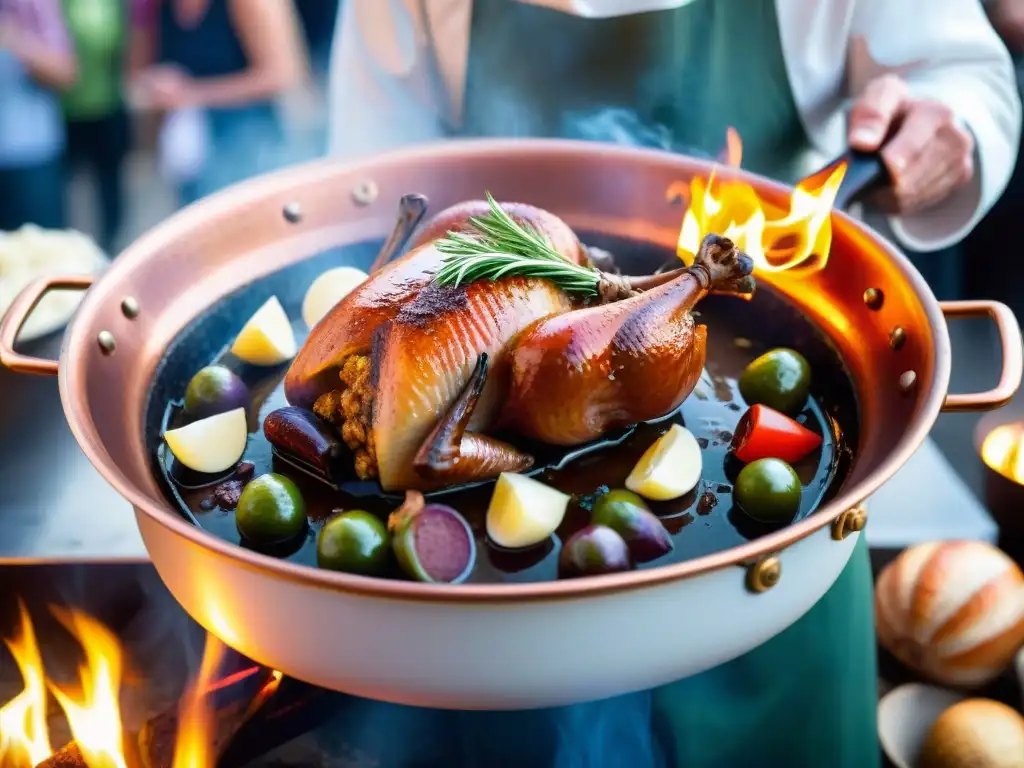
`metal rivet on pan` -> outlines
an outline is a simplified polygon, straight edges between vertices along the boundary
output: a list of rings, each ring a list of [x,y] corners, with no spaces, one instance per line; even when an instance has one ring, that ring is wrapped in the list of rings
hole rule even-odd
[[[668,204],[672,206],[682,205],[688,201],[690,193],[690,183],[679,181],[674,181],[667,187],[665,197]]]
[[[884,295],[881,289],[873,288],[868,288],[863,295],[863,301],[869,309],[876,310],[880,309],[884,301]]]
[[[913,370],[909,370],[901,374],[899,381],[900,388],[905,393],[909,393],[914,387],[916,383],[916,374]]]
[[[862,504],[844,511],[833,523],[832,528],[832,538],[837,541],[842,541],[852,533],[861,531],[865,528],[867,520],[866,510]]]
[[[356,185],[352,192],[352,196],[353,200],[357,205],[364,206],[371,204],[377,199],[379,193],[377,185],[371,180],[365,180]]]
[[[777,556],[767,556],[758,560],[748,568],[746,579],[746,588],[753,593],[762,593],[774,587],[779,581],[781,577],[781,563]]]
[[[132,295],[124,298],[121,304],[121,309],[124,316],[129,319],[134,319],[138,317],[140,313],[140,307],[138,302]]]
[[[297,202],[291,202],[284,205],[282,212],[285,219],[291,223],[299,223],[302,218],[302,212],[300,204]]]
[[[907,336],[905,329],[901,327],[897,327],[890,333],[889,344],[892,349],[898,351],[904,346]]]
[[[116,347],[116,342],[113,334],[105,330],[99,332],[97,339],[100,349],[104,355],[112,355]]]

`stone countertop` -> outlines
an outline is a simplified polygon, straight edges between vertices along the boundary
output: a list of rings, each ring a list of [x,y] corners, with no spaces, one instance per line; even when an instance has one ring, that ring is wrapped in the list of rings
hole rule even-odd
[[[19,375],[0,367],[0,563],[13,561],[138,559],[146,557],[130,505],[112,489],[92,466],[78,446],[66,422],[55,377]],[[62,337],[58,334],[20,348],[26,353],[46,357],[57,357]]]

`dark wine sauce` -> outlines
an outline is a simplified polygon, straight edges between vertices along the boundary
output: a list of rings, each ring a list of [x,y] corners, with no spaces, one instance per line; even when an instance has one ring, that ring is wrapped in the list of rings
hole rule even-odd
[[[728,452],[734,429],[746,408],[735,382],[746,365],[771,346],[749,338],[758,329],[746,301],[725,297],[708,297],[698,306],[699,321],[709,326],[707,366],[697,386],[678,411],[655,422],[637,425],[594,444],[570,450],[532,445],[508,435],[514,443],[533,452],[538,461],[533,476],[574,496],[566,517],[554,536],[534,548],[515,551],[503,550],[486,541],[484,520],[493,482],[430,495],[462,512],[478,537],[477,560],[469,582],[531,582],[555,579],[561,542],[588,522],[589,509],[597,495],[609,488],[623,487],[625,479],[646,449],[675,422],[689,428],[702,447],[703,471],[699,486],[678,500],[648,503],[671,534],[675,550],[641,568],[659,567],[724,550],[778,529],[752,520],[732,503],[732,488],[742,464]],[[180,352],[187,338],[169,352],[169,361],[159,375],[150,399],[148,436],[156,458],[155,467],[169,496],[187,519],[223,539],[246,547],[235,528],[234,513],[213,504],[213,490],[222,479],[194,475],[177,464],[158,436],[165,430],[181,423],[180,399],[188,380],[201,366],[216,362],[234,369],[253,391],[249,441],[242,461],[253,463],[256,477],[271,471],[287,475],[299,485],[307,505],[309,525],[304,537],[266,553],[315,567],[317,531],[338,510],[364,509],[385,518],[401,501],[399,496],[382,493],[376,482],[346,481],[335,489],[276,455],[262,432],[262,422],[270,412],[286,405],[282,383],[286,367],[269,370],[246,365],[224,350],[203,360]],[[851,445],[846,424],[856,424],[852,393],[835,394],[849,384],[835,354],[815,331],[809,352],[798,342],[809,339],[806,328],[798,328],[786,344],[806,352],[813,367],[812,397],[797,420],[824,437],[821,448],[795,465],[804,490],[798,520],[812,513],[823,500],[836,492],[849,463]],[[295,278],[278,282],[276,293],[293,318],[308,282]],[[221,340],[230,340],[248,315],[236,315]],[[361,258],[334,259],[314,273],[343,262],[363,266]],[[660,251],[641,261],[665,262],[664,253]],[[197,325],[221,326],[216,317],[197,321]],[[305,338],[305,326],[295,323],[297,339]],[[828,370],[820,381],[816,361]]]

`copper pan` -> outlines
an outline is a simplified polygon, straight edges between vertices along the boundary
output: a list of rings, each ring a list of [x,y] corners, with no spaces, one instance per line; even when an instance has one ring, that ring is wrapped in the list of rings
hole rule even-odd
[[[518,199],[550,210],[578,229],[674,246],[683,211],[665,198],[669,186],[712,171],[704,161],[652,151],[561,141],[473,141],[418,148],[355,164],[314,163],[243,183],[180,212],[135,242],[89,290],[66,334],[59,362],[26,357],[12,350],[18,329],[44,293],[58,287],[88,288],[90,277],[44,278],[24,291],[0,325],[0,361],[24,373],[58,375],[66,417],[81,447],[105,478],[133,504],[148,553],[173,594],[198,622],[247,655],[299,679],[347,692],[411,704],[468,708],[514,708],[569,703],[652,686],[704,670],[748,651],[795,621],[827,590],[844,566],[864,525],[864,501],[920,447],[940,411],[988,410],[1008,402],[1021,382],[1021,334],[1010,309],[993,301],[938,303],[921,277],[895,247],[844,213],[835,213],[832,253],[826,269],[812,275],[766,274],[761,279],[801,309],[835,344],[853,380],[860,411],[859,445],[848,478],[836,496],[806,520],[737,548],[663,568],[585,579],[545,583],[444,586],[371,579],[307,568],[236,547],[188,524],[170,507],[153,475],[143,436],[143,413],[150,381],[168,346],[191,321],[238,287],[333,246],[384,237],[392,226],[397,199],[410,191],[426,194],[435,210],[491,190],[499,199]],[[998,386],[986,393],[948,394],[952,360],[946,318],[982,315],[994,319],[1002,342],[1003,368]],[[744,178],[770,203],[785,204],[789,188],[740,171],[718,169],[718,174]]]

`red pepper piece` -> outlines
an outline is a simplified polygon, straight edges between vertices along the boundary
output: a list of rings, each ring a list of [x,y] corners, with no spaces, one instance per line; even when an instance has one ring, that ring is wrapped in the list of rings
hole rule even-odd
[[[776,458],[791,464],[803,458],[816,449],[822,444],[822,437],[806,428],[786,415],[769,407],[760,404],[750,407],[740,420],[735,431],[732,446],[734,455],[746,464],[764,458]]]

